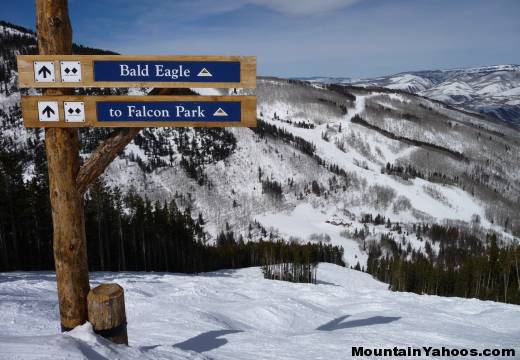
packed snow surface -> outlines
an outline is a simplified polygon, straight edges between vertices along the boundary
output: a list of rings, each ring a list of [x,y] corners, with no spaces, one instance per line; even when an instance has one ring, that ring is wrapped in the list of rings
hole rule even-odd
[[[319,284],[297,284],[263,279],[260,268],[222,271],[197,275],[150,273],[92,273],[92,287],[101,282],[117,282],[125,288],[130,347],[112,344],[94,334],[89,323],[68,333],[59,334],[55,277],[52,273],[30,272],[0,274],[0,359],[278,359],[349,359],[354,345],[372,348],[442,346],[453,348],[515,348],[519,355],[520,324],[520,306],[477,300],[397,293],[387,290],[387,285],[374,280],[370,275],[329,264],[320,264],[318,272]]]

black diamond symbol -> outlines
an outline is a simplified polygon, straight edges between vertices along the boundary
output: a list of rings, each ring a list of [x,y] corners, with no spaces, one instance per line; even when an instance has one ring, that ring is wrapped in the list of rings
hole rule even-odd
[[[76,74],[78,70],[75,68],[72,69],[73,74]]]
[[[80,112],[82,111],[78,108],[76,108],[75,112],[78,114],[82,113]]]
[[[68,110],[69,114],[73,114],[74,110],[73,112],[72,108],[68,108],[70,109]]]
[[[70,69],[68,68],[67,68],[63,71],[65,71],[65,73],[69,74],[70,73]]]

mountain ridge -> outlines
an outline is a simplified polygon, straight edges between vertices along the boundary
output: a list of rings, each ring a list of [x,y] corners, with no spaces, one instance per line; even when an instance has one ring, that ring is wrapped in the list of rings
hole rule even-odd
[[[452,105],[490,115],[500,120],[519,126],[520,122],[520,64],[505,64],[503,65],[489,65],[476,67],[402,72],[390,75],[363,79],[323,77],[299,78],[308,81],[328,84],[332,83],[365,86],[377,86],[406,91],[420,95]]]

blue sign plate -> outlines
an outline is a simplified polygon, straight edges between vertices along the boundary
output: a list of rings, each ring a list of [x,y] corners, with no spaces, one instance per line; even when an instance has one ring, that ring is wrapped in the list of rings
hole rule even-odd
[[[98,122],[241,122],[241,101],[236,101],[215,102],[193,101],[146,101],[140,102],[136,101],[132,102],[98,101],[96,104],[97,118]]]
[[[93,60],[94,78],[95,82],[171,82],[194,83],[206,83],[210,82],[221,83],[240,83],[241,79],[241,70],[240,61],[143,61]]]

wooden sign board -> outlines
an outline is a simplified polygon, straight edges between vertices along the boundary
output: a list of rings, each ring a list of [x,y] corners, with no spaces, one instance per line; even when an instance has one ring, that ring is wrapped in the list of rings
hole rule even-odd
[[[22,111],[25,127],[30,128],[69,127],[256,127],[256,96],[250,96],[23,96],[22,101]]]
[[[256,57],[222,56],[134,56],[112,55],[19,55],[17,58],[20,88],[77,88],[81,87],[102,88],[120,88],[143,87],[168,88],[202,88],[206,87],[217,88],[256,88]]]

